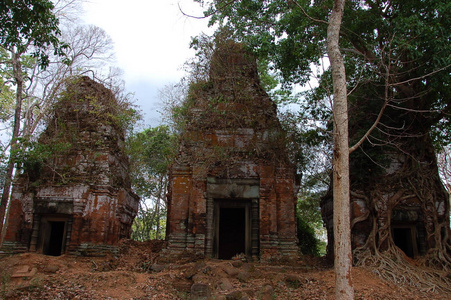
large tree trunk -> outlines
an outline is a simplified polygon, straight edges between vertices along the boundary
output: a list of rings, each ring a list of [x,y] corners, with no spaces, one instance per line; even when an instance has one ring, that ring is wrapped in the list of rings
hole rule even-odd
[[[354,292],[352,284],[352,256],[350,226],[349,162],[348,121],[347,101],[346,78],[343,58],[340,52],[339,45],[339,36],[345,0],[335,0],[333,9],[330,16],[327,34],[327,50],[332,69],[334,97],[333,111],[334,125],[333,187],[334,207],[333,213],[335,238],[334,243],[334,250],[335,280],[336,284],[335,291],[336,299],[354,299]]]
[[[21,54],[14,52],[12,54],[12,62],[14,78],[16,85],[16,105],[14,119],[14,124],[11,142],[10,145],[10,155],[9,160],[7,166],[4,185],[0,205],[0,246],[3,241],[3,228],[8,200],[9,200],[10,190],[13,178],[14,164],[13,154],[17,147],[17,139],[20,133],[20,127],[22,106],[23,94],[23,79],[22,68],[20,58]]]

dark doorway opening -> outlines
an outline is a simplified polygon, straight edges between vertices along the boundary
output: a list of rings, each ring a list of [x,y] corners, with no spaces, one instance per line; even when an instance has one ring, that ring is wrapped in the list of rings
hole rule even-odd
[[[207,200],[207,222],[208,226],[207,231],[206,252],[211,258],[230,259],[237,255],[243,255],[249,260],[258,259],[259,253],[259,199],[242,199],[238,198],[228,199],[210,199]]]
[[[402,250],[408,257],[415,258],[418,254],[418,249],[416,241],[416,232],[414,226],[401,226],[397,227],[393,227],[392,233],[393,235],[393,240],[396,246]]]
[[[65,250],[65,245],[67,237],[68,228],[67,227],[67,218],[61,217],[57,217],[47,216],[41,218],[39,233],[39,252],[46,255],[56,256],[60,256]]]
[[[221,207],[219,210],[219,224],[218,259],[230,259],[237,254],[246,253],[246,212],[245,207]]]
[[[50,232],[49,235],[49,242],[47,246],[47,249],[44,249],[44,254],[48,255],[57,256],[61,255],[62,251],[64,237],[65,227],[65,222],[57,221],[49,221]]]

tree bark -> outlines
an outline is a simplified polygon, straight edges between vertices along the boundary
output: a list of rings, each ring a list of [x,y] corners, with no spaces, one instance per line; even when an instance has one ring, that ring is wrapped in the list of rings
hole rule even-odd
[[[351,243],[350,220],[349,148],[348,135],[348,119],[347,100],[346,79],[344,63],[339,47],[339,37],[344,7],[345,0],[335,0],[333,9],[330,16],[327,33],[327,50],[332,70],[333,87],[334,95],[333,103],[334,133],[333,178],[333,197],[334,243],[335,293],[336,299],[354,299],[354,293],[352,281],[352,254]]]
[[[160,217],[161,219],[160,212],[160,208],[163,190],[163,182],[164,176],[162,175],[160,175],[159,182],[159,188],[157,197],[156,202],[155,208],[156,220],[156,238],[157,240],[160,239]]]
[[[22,68],[20,58],[21,54],[14,51],[12,53],[12,62],[14,78],[16,85],[16,105],[15,110],[13,132],[11,140],[10,155],[7,166],[3,191],[0,204],[0,246],[3,242],[3,228],[7,206],[7,202],[8,203],[13,176],[14,167],[14,163],[13,154],[17,147],[17,138],[19,137],[20,129],[21,116],[23,95],[23,79]]]

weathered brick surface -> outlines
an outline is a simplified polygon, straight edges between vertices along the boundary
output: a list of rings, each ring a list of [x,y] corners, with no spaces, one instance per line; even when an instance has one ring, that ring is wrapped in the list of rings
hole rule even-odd
[[[445,224],[449,224],[449,217],[445,217],[446,212],[445,205],[449,199],[447,194],[438,176],[436,160],[434,151],[429,141],[421,141],[428,136],[422,136],[415,142],[415,138],[409,138],[410,143],[424,144],[426,148],[419,152],[407,152],[401,148],[406,146],[398,148],[381,148],[379,155],[388,161],[383,162],[390,167],[371,175],[370,180],[359,180],[355,168],[361,163],[356,159],[350,159],[351,183],[350,209],[351,215],[351,241],[353,250],[363,246],[371,249],[375,247],[379,250],[385,250],[393,244],[410,256],[426,255],[429,250],[433,248],[435,242],[430,239],[437,233],[446,232],[434,229],[434,219]],[[327,229],[328,240],[327,255],[332,260],[334,255],[333,204],[332,184],[329,190],[321,202],[321,213]],[[395,230],[401,228],[409,228],[398,241],[396,238]],[[429,206],[443,209],[428,210]],[[430,232],[429,239],[426,231]]]
[[[277,118],[275,105],[261,87],[257,73],[255,59],[244,51],[241,45],[231,43],[219,48],[212,58],[209,82],[192,89],[189,97],[192,104],[188,110],[187,121],[177,162],[172,166],[168,199],[168,216],[167,229],[169,254],[179,254],[190,251],[207,256],[215,256],[215,230],[217,214],[215,210],[219,202],[227,206],[228,201],[234,205],[247,207],[251,222],[249,254],[265,260],[284,258],[294,259],[297,255],[296,221],[295,214],[296,199],[295,168],[289,161],[284,144],[284,134]]]
[[[43,218],[59,218],[65,221],[65,245],[63,252],[88,255],[100,254],[105,251],[113,249],[121,238],[129,237],[133,220],[137,212],[139,199],[131,190],[128,172],[128,160],[124,152],[124,133],[115,119],[117,102],[111,92],[100,84],[84,77],[69,86],[62,99],[55,107],[54,118],[39,139],[40,143],[51,148],[56,145],[65,145],[62,150],[54,150],[52,156],[48,158],[38,174],[26,170],[22,175],[17,178],[12,190],[11,206],[5,239],[6,243],[18,243],[32,251],[42,250]]]

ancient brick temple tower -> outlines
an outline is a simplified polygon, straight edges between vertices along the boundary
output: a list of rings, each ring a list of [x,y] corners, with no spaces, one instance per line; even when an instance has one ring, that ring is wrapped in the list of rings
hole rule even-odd
[[[284,134],[277,118],[275,105],[262,88],[258,77],[255,59],[245,51],[242,45],[230,42],[218,47],[212,58],[209,81],[192,84],[186,104],[182,110],[186,115],[186,122],[182,132],[182,142],[176,163],[172,166],[168,199],[168,219],[167,226],[168,252],[172,254],[193,253],[203,256],[229,259],[239,253],[250,258],[266,260],[277,259],[294,259],[298,255],[295,212],[297,187],[295,180],[295,167],[289,162],[284,143]]]
[[[8,223],[2,250],[11,252],[36,251],[51,255],[58,255],[65,253],[88,255],[100,255],[107,251],[115,251],[119,239],[129,237],[133,220],[137,212],[139,198],[131,192],[128,171],[128,160],[124,153],[124,131],[120,125],[118,103],[110,90],[86,77],[82,77],[69,84],[67,89],[60,97],[54,111],[54,115],[47,128],[40,137],[39,142],[41,153],[49,153],[42,161],[30,159],[24,165],[24,171],[16,179],[12,193]]]

